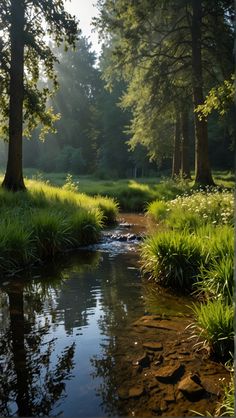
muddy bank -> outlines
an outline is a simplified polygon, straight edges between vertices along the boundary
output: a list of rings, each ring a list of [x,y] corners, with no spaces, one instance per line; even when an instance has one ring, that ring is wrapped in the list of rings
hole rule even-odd
[[[223,386],[229,382],[229,373],[222,365],[210,360],[205,350],[198,350],[193,347],[195,341],[189,338],[191,333],[186,327],[192,322],[190,317],[167,317],[159,315],[145,315],[131,325],[126,336],[120,336],[116,350],[113,354],[115,359],[115,373],[117,377],[117,394],[119,408],[126,416],[196,416],[195,411],[205,415],[207,411],[213,414],[217,405],[223,394]]]

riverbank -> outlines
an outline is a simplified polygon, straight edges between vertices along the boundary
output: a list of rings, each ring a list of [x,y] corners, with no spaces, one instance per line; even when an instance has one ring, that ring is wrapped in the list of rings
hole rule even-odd
[[[234,215],[233,194],[227,190],[208,189],[195,191],[190,195],[180,196],[171,202],[156,201],[149,206],[148,213],[162,230],[155,233],[150,233],[142,245],[141,253],[142,269],[153,281],[166,288],[173,290],[179,294],[194,294],[196,302],[192,307],[193,320],[189,330],[191,338],[196,338],[199,348],[206,351],[216,361],[228,364],[232,370],[234,346],[234,308],[233,303],[234,281]],[[222,407],[222,412],[232,416],[234,407],[232,398],[233,386],[233,380],[226,391],[229,407]]]
[[[27,191],[14,193],[0,188],[0,204],[1,214],[0,237],[0,274],[12,275],[37,263],[52,259],[59,253],[93,243],[98,241],[102,227],[114,223],[118,212],[117,204],[112,199],[101,197],[90,197],[72,190],[68,186],[63,188],[54,187],[38,181],[30,180],[26,182]]]
[[[210,359],[207,350],[195,347],[196,340],[191,339],[191,333],[188,327],[194,318],[186,316],[145,315],[133,323],[128,330],[129,338],[123,336],[118,339],[117,346],[121,345],[114,354],[115,358],[115,369],[118,385],[117,391],[120,407],[123,412],[124,416],[140,416],[145,417],[156,416],[196,416],[201,413],[204,417],[208,412],[214,416],[216,411],[224,396],[224,388],[230,381],[230,373],[223,365]]]
[[[174,181],[167,177],[162,176],[149,178],[111,179],[100,179],[95,176],[89,175],[75,175],[71,176],[66,173],[52,173],[40,172],[36,169],[24,169],[26,178],[47,181],[52,185],[62,187],[70,178],[78,187],[79,192],[93,196],[97,195],[110,197],[116,200],[119,204],[120,209],[126,212],[144,212],[150,202],[158,199],[167,201],[173,199],[177,196],[189,191],[193,186],[193,181]],[[213,171],[214,182],[220,187],[225,187],[233,189],[235,177],[233,173],[225,171]]]

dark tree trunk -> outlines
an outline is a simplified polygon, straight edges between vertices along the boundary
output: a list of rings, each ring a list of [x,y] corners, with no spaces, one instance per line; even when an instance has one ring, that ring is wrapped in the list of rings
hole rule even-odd
[[[202,13],[202,0],[192,0],[192,8],[193,12],[192,21],[192,73],[193,95],[193,102],[195,108],[204,102],[203,93],[202,61],[201,50],[201,35]],[[206,120],[199,120],[196,111],[195,114],[195,184],[208,185],[214,185],[210,167],[208,149],[208,133]]]
[[[24,309],[23,296],[23,290],[15,291],[10,291],[8,294],[9,300],[10,322],[10,326],[12,337],[12,348],[16,378],[16,388],[17,392],[16,401],[18,408],[18,415],[20,416],[27,417],[33,415],[30,407],[29,386],[29,379],[27,365],[27,359],[25,345],[25,340],[24,336],[25,332]]]
[[[189,160],[189,119],[188,117],[189,113],[186,107],[181,113],[181,129],[182,133],[181,152],[181,173],[182,177],[187,179],[191,179],[190,169]]]
[[[180,175],[181,169],[181,147],[180,124],[180,120],[179,115],[177,115],[176,120],[175,128],[174,143],[173,157],[172,168],[172,179],[176,179],[175,178]]]
[[[16,191],[25,189],[22,166],[22,141],[23,119],[23,109],[24,87],[23,81],[24,73],[24,19],[25,7],[24,0],[11,0],[11,27],[10,34],[11,52],[10,75],[10,92],[9,115],[9,142],[7,168],[4,180],[2,186],[9,190]]]

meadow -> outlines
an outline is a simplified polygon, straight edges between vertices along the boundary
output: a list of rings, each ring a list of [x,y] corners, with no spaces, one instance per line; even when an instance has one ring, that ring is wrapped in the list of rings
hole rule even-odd
[[[193,181],[174,181],[167,177],[158,177],[131,179],[114,179],[104,180],[91,176],[81,176],[71,175],[67,173],[50,173],[40,172],[35,169],[24,169],[25,176],[29,179],[33,179],[50,183],[49,184],[61,187],[70,179],[78,186],[79,192],[87,194],[91,196],[99,195],[113,198],[117,201],[121,210],[128,212],[143,212],[149,203],[155,200],[163,200],[167,201],[175,198],[176,196],[181,195],[190,190],[193,186]],[[213,174],[215,182],[221,187],[234,188],[234,174],[226,171],[215,171]]]

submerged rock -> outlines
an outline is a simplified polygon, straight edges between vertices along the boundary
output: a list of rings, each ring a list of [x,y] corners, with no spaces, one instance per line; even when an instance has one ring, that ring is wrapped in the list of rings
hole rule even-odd
[[[201,386],[199,377],[196,375],[189,375],[182,379],[178,386],[178,390],[182,392],[187,398],[193,401],[198,400],[205,394],[205,389]]]
[[[137,387],[133,387],[129,389],[129,397],[139,397],[143,395],[144,393],[144,387],[142,386],[135,386]]]
[[[163,350],[163,346],[162,343],[158,342],[145,342],[147,343],[143,343],[143,347],[146,349],[150,350],[151,351],[156,351]]]
[[[158,371],[155,372],[155,376],[158,381],[165,383],[173,383],[177,381],[184,373],[185,368],[184,365],[178,364],[173,365],[175,366],[169,366],[171,365],[161,367]]]

